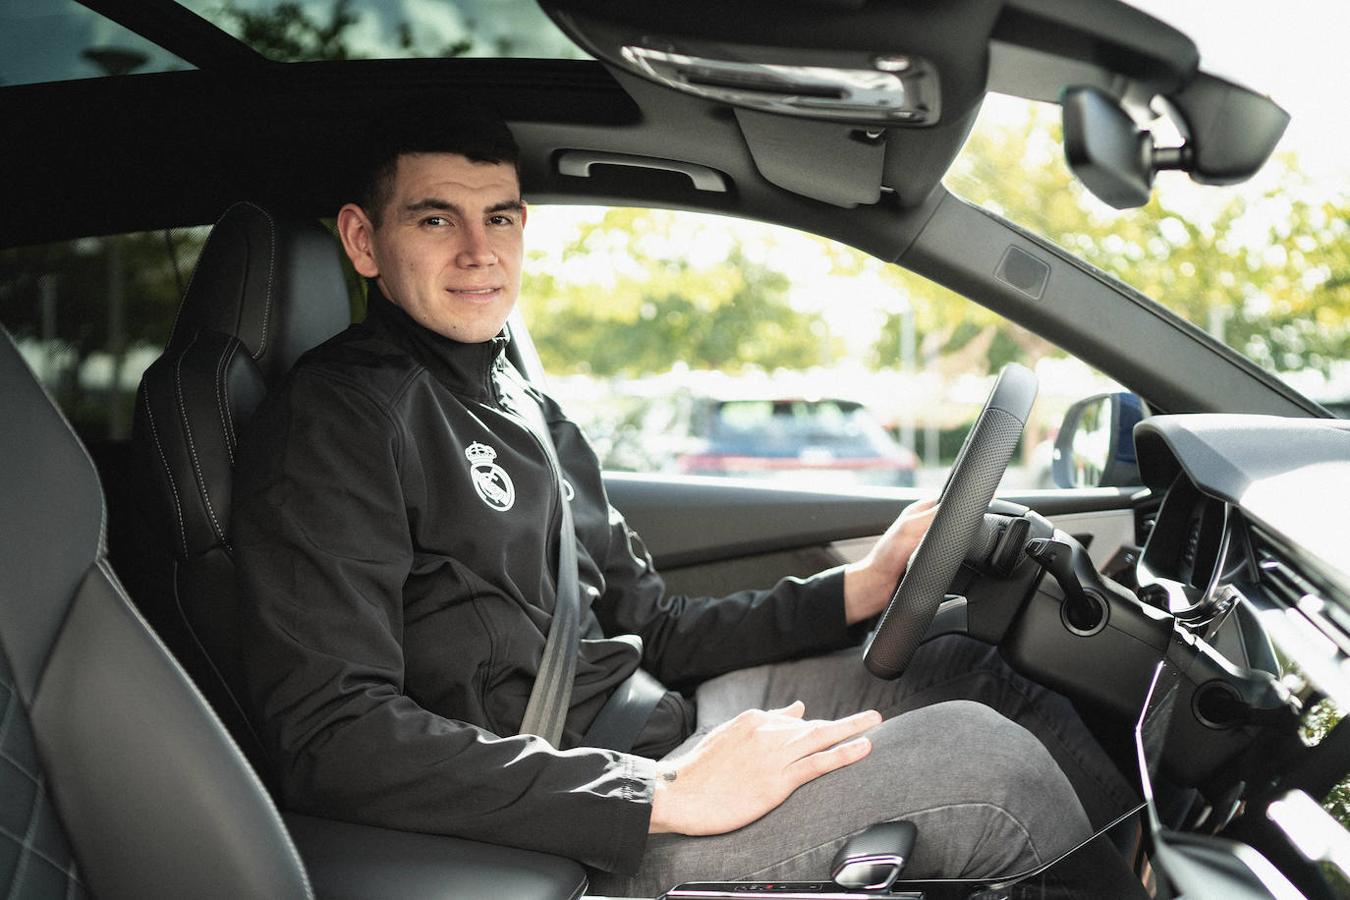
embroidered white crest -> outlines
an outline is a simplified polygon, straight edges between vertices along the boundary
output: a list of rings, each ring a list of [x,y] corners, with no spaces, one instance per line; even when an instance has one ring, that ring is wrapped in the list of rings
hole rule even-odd
[[[494,463],[497,453],[495,449],[479,442],[474,442],[466,449],[465,454],[471,466],[471,476],[475,489],[480,497],[488,506],[499,511],[506,511],[513,507],[515,496],[514,485],[509,475],[499,466]]]

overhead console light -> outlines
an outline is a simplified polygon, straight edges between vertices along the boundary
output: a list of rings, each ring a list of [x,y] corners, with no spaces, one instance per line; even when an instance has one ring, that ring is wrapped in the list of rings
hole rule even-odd
[[[718,59],[629,44],[621,48],[622,59],[641,74],[674,89],[745,108],[863,124],[919,126],[931,125],[940,119],[938,76],[936,70],[922,58],[893,54],[874,56],[872,69],[780,64],[742,60]]]

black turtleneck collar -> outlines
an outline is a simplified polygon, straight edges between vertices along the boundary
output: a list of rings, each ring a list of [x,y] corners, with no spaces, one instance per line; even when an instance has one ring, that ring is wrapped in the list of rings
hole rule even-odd
[[[426,366],[433,376],[449,390],[476,400],[496,399],[491,373],[499,365],[510,335],[505,328],[495,337],[482,343],[463,343],[441,335],[421,325],[397,305],[384,296],[377,283],[372,278],[368,283],[368,308],[366,322],[386,335],[419,362]]]

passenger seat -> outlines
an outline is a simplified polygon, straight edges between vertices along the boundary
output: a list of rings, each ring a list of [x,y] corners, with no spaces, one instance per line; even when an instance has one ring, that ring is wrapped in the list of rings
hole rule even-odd
[[[263,745],[246,712],[240,668],[239,617],[229,536],[234,454],[240,432],[263,399],[304,352],[344,329],[350,320],[349,298],[335,240],[318,222],[293,220],[246,201],[233,204],[213,227],[185,293],[166,349],[144,374],[137,394],[133,432],[133,482],[141,525],[150,531],[135,565],[128,566],[131,594],[186,668],[259,772],[269,777]]]
[[[8,334],[0,331],[0,550],[4,586],[0,594],[0,808],[0,887],[11,897],[198,898],[313,897],[303,864],[276,810],[256,776],[180,668],[129,603],[104,554],[104,503],[97,474],[85,451],[26,366]]]

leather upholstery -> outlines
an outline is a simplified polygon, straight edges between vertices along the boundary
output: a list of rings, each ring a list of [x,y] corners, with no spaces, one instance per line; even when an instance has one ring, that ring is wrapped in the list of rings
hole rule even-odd
[[[5,654],[0,653],[0,796],[5,799],[0,805],[0,892],[7,897],[38,898],[83,898],[89,895],[69,845],[68,838],[52,804],[44,773],[38,761],[27,711],[18,696]]]
[[[135,495],[151,534],[141,564],[128,570],[148,575],[135,597],[261,774],[270,772],[263,746],[243,706],[238,609],[229,539],[230,494],[239,430],[300,355],[346,326],[350,313],[335,239],[316,223],[289,221],[250,203],[234,204],[215,226],[188,287],[167,349],[142,377],[133,431]],[[463,840],[296,816],[290,817],[298,845],[323,897],[401,897],[418,900],[495,896],[534,900],[566,900],[580,896],[586,885],[585,871],[573,860]],[[84,709],[77,695],[79,669],[72,658],[57,684],[70,688],[65,702]],[[115,715],[136,718],[130,704],[94,691]],[[193,791],[193,787],[167,778],[163,785],[138,784],[139,791]],[[203,766],[231,767],[229,761],[196,748]],[[81,616],[73,626],[113,632],[114,626]],[[237,896],[290,897],[297,893],[248,889]],[[109,812],[82,795],[78,800],[82,814]],[[284,836],[272,835],[274,848],[291,846]]]
[[[403,832],[287,813],[283,818],[301,849],[312,874],[316,891],[327,900],[363,900],[388,897],[403,900],[458,900],[462,898],[507,898],[511,900],[575,900],[586,891],[587,879],[583,869],[573,861],[547,854],[436,835]]]
[[[234,203],[216,223],[191,278],[165,351],[170,357],[182,351],[198,332],[207,331],[237,337],[261,371],[265,382],[270,385],[283,375],[302,353],[346,326],[351,317],[335,239],[317,222],[288,219],[252,203]]]
[[[0,518],[0,569],[6,580],[0,595],[0,650],[10,669],[1,743],[8,759],[36,788],[23,794],[4,792],[6,809],[21,796],[31,799],[24,835],[15,835],[27,860],[14,870],[9,896],[41,896],[82,889],[100,897],[312,897],[305,870],[270,799],[209,708],[128,601],[104,556],[102,493],[91,460],[29,372],[7,334],[0,334]],[[79,868],[61,854],[67,846]]]
[[[153,573],[144,584],[133,584],[133,594],[207,697],[258,771],[268,773],[262,745],[241,702],[237,602],[229,540],[230,495],[238,434],[265,395],[304,352],[346,327],[351,315],[335,239],[316,222],[290,220],[250,203],[236,203],[216,222],[188,285],[165,353],[144,373],[137,399],[133,436],[137,503],[152,535],[137,571]]]

